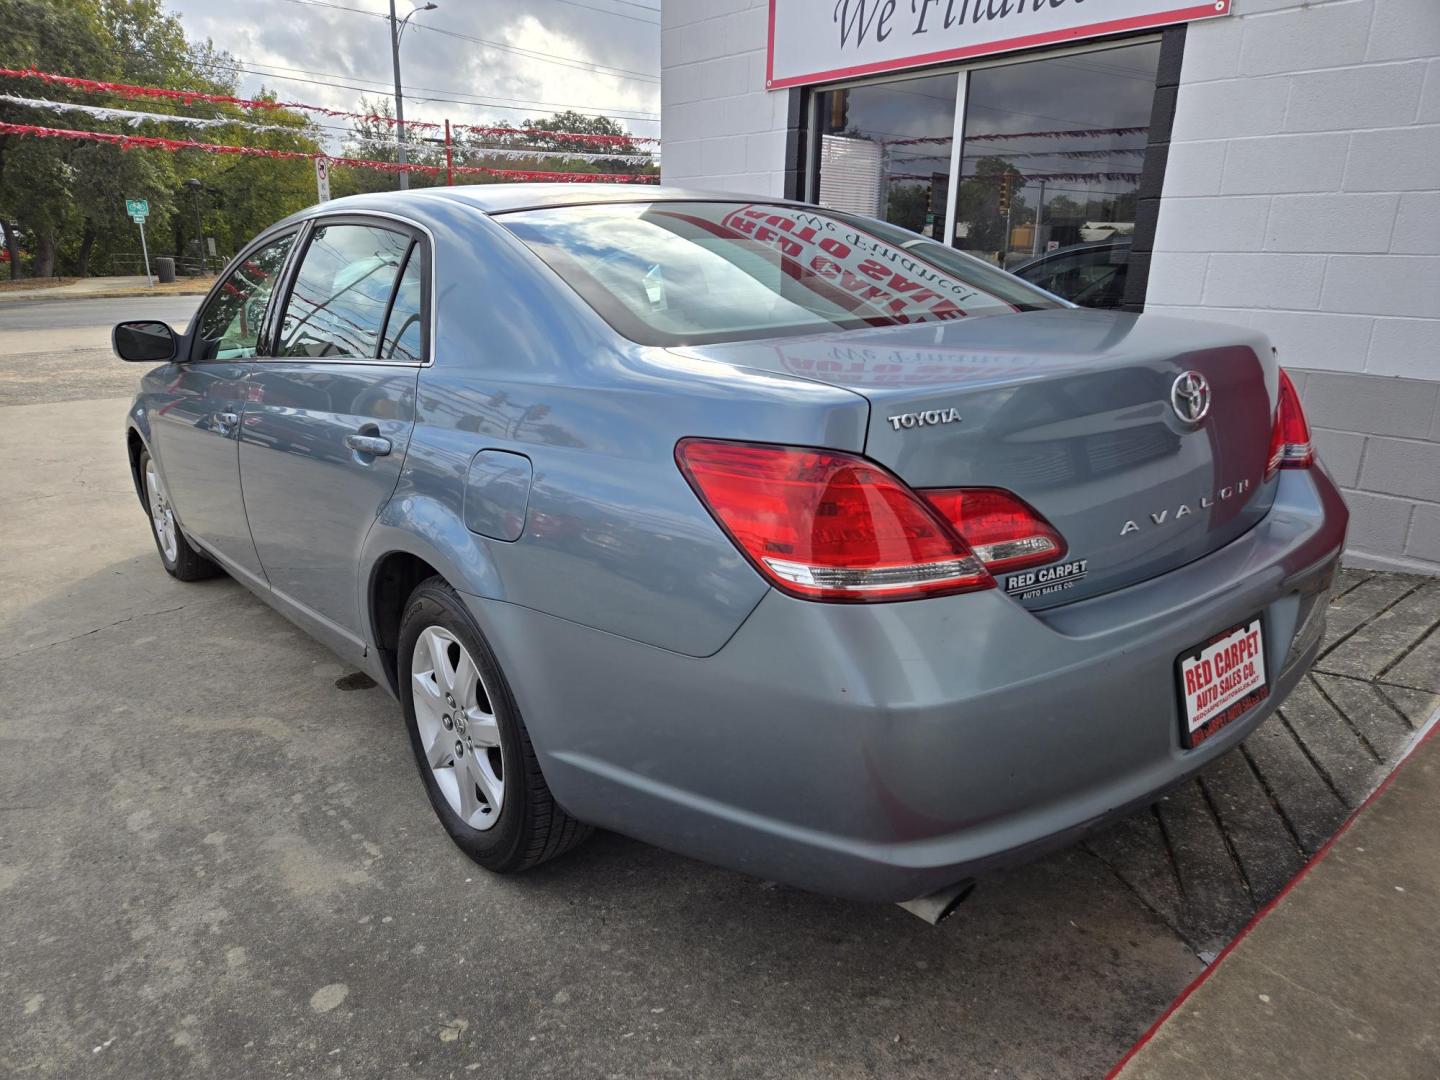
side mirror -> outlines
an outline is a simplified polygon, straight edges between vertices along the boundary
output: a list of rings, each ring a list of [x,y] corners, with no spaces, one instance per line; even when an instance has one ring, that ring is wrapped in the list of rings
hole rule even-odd
[[[166,323],[152,320],[135,320],[118,323],[112,331],[112,347],[118,358],[130,362],[163,363],[176,359],[178,338],[174,330]]]

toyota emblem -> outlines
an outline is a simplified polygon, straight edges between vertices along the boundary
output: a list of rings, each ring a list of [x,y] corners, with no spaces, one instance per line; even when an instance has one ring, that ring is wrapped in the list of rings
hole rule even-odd
[[[1192,424],[1199,424],[1208,413],[1211,403],[1211,390],[1207,379],[1200,373],[1192,370],[1183,373],[1173,383],[1171,393],[1171,402],[1175,412],[1182,421]]]

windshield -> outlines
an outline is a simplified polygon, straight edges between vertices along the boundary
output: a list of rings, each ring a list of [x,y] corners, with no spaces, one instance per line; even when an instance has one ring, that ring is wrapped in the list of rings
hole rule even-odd
[[[532,249],[620,333],[639,343],[665,346],[709,343],[854,328],[947,321],[975,315],[1062,307],[1054,298],[983,262],[921,236],[871,219],[804,207],[730,202],[676,202],[554,207],[503,214],[495,217]]]

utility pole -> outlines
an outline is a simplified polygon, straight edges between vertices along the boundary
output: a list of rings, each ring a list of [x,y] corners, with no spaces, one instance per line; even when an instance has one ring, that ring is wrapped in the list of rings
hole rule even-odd
[[[409,20],[416,12],[433,10],[438,6],[434,3],[427,3],[413,9],[402,19],[397,20],[395,0],[389,0],[389,20],[391,37],[393,74],[394,78],[397,142],[397,162],[402,166],[407,163],[405,139],[405,125],[399,48],[404,29]],[[409,189],[408,171],[401,169],[399,179],[399,186],[401,190]]]
[[[184,183],[191,194],[195,212],[197,232],[197,251],[201,276],[204,276],[207,268],[205,254],[205,241],[201,211],[200,196],[202,184],[198,178],[191,178]]]

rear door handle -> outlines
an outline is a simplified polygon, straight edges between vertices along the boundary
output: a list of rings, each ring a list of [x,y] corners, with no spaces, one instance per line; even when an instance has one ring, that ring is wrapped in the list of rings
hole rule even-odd
[[[345,436],[344,442],[347,447],[358,453],[376,456],[384,456],[390,454],[392,450],[392,444],[389,438],[352,433]]]

